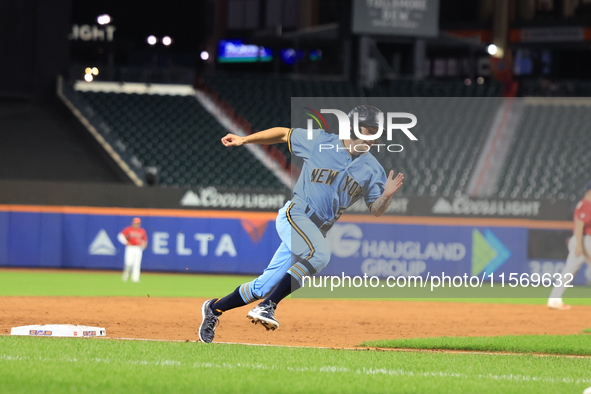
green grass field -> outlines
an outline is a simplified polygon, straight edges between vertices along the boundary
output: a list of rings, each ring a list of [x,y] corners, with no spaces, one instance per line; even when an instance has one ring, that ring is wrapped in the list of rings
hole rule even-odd
[[[171,342],[22,337],[0,336],[0,393],[61,393],[65,392],[112,393],[271,392],[394,392],[417,393],[580,393],[591,384],[591,358],[551,356],[537,356],[525,354],[452,354],[437,352],[402,352],[366,350],[343,350]],[[213,276],[182,274],[143,274],[140,284],[122,283],[118,272],[53,272],[0,270],[0,296],[110,296],[209,297],[233,289],[248,278],[232,276]],[[574,354],[591,354],[591,335],[582,334],[569,336],[536,336],[481,338],[434,338],[388,341],[379,346]],[[544,300],[500,299],[464,300],[452,299],[448,301],[476,302],[539,303]],[[576,299],[571,303],[589,304],[589,299]],[[377,346],[370,342],[364,346]],[[6,298],[0,302],[11,302]]]
[[[292,348],[190,343],[115,341],[97,339],[19,338],[0,337],[0,393],[37,393],[84,392],[99,393],[258,392],[331,392],[504,393],[580,392],[591,384],[591,360],[552,357],[485,355],[465,355]]]
[[[470,351],[499,352],[553,354],[591,356],[591,335],[567,335],[563,336],[551,335],[523,335],[518,336],[476,337],[446,337],[385,340],[362,342],[362,346],[385,348],[430,349],[463,350]]]
[[[217,294],[233,291],[237,286],[253,278],[242,276],[220,276],[208,275],[143,273],[139,283],[122,283],[120,273],[108,271],[103,272],[97,271],[90,272],[59,270],[53,271],[15,270],[6,271],[0,270],[0,296],[140,296],[144,297],[148,294],[155,297],[212,297]]]

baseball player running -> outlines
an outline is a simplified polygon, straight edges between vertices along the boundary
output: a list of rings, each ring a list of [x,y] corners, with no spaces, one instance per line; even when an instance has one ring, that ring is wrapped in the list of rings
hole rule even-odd
[[[569,278],[565,278],[565,274],[570,274],[574,277],[585,261],[591,266],[591,181],[584,186],[586,191],[584,197],[576,206],[574,213],[574,234],[571,238],[568,245],[569,253],[567,257],[566,263],[561,273],[561,283],[557,283],[553,289],[548,300],[547,306],[552,309],[563,310],[567,310],[571,307],[563,303],[562,296],[566,290],[565,286],[565,281],[569,281]]]
[[[275,316],[275,310],[279,302],[302,285],[302,278],[319,272],[329,263],[330,253],[325,238],[327,232],[349,206],[362,197],[373,215],[381,216],[389,206],[392,196],[403,186],[404,174],[391,171],[388,176],[377,160],[369,151],[375,140],[358,139],[352,132],[352,139],[340,140],[337,134],[329,134],[322,130],[314,130],[312,138],[308,140],[307,129],[293,129],[275,127],[243,137],[228,133],[221,141],[225,147],[235,147],[250,143],[266,144],[287,143],[290,152],[304,160],[303,168],[294,189],[292,198],[278,213],[275,226],[282,241],[268,266],[259,277],[238,287],[234,292],[222,298],[209,300],[202,304],[202,322],[199,328],[199,337],[202,342],[213,342],[219,317],[223,312],[263,299],[258,305],[248,312],[247,317],[255,324],[260,323],[268,330],[274,330],[280,326]],[[378,108],[365,105],[354,108],[349,114],[350,120],[357,112],[360,132],[366,136],[375,135],[383,122],[384,115]],[[320,145],[338,147],[338,149],[320,150]]]
[[[145,230],[139,226],[141,226],[141,219],[137,217],[132,219],[132,225],[125,228],[118,234],[117,238],[122,244],[126,245],[125,251],[123,277],[123,281],[126,282],[131,274],[131,278],[132,282],[139,282],[140,276],[142,255],[144,250],[147,246],[147,236]]]

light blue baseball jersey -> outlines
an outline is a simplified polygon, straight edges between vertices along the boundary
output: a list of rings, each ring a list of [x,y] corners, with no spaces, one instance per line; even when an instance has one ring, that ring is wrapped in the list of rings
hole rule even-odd
[[[370,208],[371,203],[382,195],[387,177],[382,166],[373,155],[369,152],[354,156],[344,147],[337,134],[330,134],[318,129],[312,131],[312,139],[308,139],[308,129],[297,128],[289,130],[288,139],[288,147],[291,153],[302,158],[304,162],[300,176],[294,188],[294,200],[298,198],[304,200],[324,221],[335,222],[347,208],[360,198],[364,197],[366,205]]]
[[[325,235],[310,219],[304,208],[306,203],[322,219],[330,224],[335,222],[347,207],[363,196],[368,206],[383,193],[386,177],[384,169],[371,153],[364,153],[358,156],[353,156],[345,149],[337,135],[327,133],[322,130],[312,130],[312,140],[307,140],[307,129],[290,129],[288,136],[288,146],[291,153],[304,159],[303,168],[294,189],[294,197],[279,211],[276,223],[277,231],[282,241],[268,266],[260,276],[251,281],[240,286],[241,297],[247,303],[266,297],[286,272],[301,284],[303,276],[309,276],[321,271],[330,261],[330,251],[325,239]]]

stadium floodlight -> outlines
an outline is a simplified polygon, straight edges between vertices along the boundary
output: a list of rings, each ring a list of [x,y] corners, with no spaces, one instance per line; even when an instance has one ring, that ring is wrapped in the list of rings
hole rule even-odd
[[[155,45],[157,42],[157,38],[153,35],[151,35],[147,37],[147,43],[150,45]]]
[[[111,21],[111,17],[107,14],[102,14],[97,17],[97,20],[98,24],[103,25],[109,24]]]
[[[88,74],[88,73],[84,75],[84,77],[85,81],[90,82],[92,82],[94,78],[93,78],[92,74]]]
[[[200,54],[201,59],[204,60],[204,61],[209,59],[209,53],[206,51],[202,51]]]
[[[498,49],[498,47],[494,44],[490,44],[489,46],[488,44],[487,50],[490,55],[493,56],[497,53]]]
[[[162,41],[163,45],[168,46],[172,44],[172,39],[168,36],[166,36],[162,38]]]

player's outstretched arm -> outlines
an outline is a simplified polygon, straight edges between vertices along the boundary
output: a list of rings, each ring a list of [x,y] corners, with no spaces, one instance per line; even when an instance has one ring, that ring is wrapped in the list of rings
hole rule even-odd
[[[118,232],[117,238],[121,244],[126,245],[128,244],[128,241],[125,235],[121,232],[119,234]]]
[[[402,173],[398,173],[396,177],[394,177],[394,172],[395,171],[391,170],[388,176],[382,195],[371,204],[370,210],[373,215],[377,217],[381,216],[387,209],[390,204],[391,199],[396,192],[403,186],[404,176]]]
[[[227,147],[232,146],[240,146],[244,144],[251,143],[268,145],[287,142],[288,134],[290,129],[282,127],[276,127],[254,133],[244,137],[229,133],[221,139],[223,145]]]

